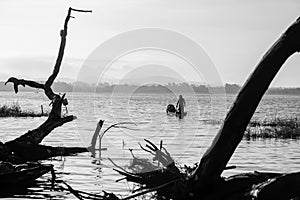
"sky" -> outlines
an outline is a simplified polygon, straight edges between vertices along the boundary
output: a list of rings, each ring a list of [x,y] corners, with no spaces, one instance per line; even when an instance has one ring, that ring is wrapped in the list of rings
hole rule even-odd
[[[145,28],[156,28],[169,30],[185,36],[199,45],[205,52],[206,59],[210,59],[216,69],[218,75],[223,83],[234,83],[242,85],[267,50],[286,29],[293,22],[300,16],[300,0],[190,0],[88,0],[84,1],[62,0],[43,1],[39,0],[0,0],[0,80],[5,80],[11,76],[28,79],[43,80],[50,74],[58,51],[60,41],[59,32],[63,25],[68,7],[93,10],[93,13],[73,13],[74,19],[70,19],[64,60],[57,80],[70,81],[77,80],[80,70],[91,53],[105,42],[125,32]],[[101,81],[113,81],[128,78],[155,77],[160,75],[179,74],[185,80],[203,83],[208,82],[204,74],[200,72],[196,77],[190,63],[180,60],[180,56],[170,54],[170,52],[141,50],[120,56],[117,60],[112,63]],[[272,83],[272,87],[300,87],[300,55],[293,55],[284,65]],[[157,70],[161,65],[163,70]],[[153,79],[153,83],[159,80]],[[124,44],[120,42],[120,47]]]

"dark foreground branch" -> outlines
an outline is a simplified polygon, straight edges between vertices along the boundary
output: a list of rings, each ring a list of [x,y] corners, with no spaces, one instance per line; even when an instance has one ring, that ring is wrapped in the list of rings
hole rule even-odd
[[[247,126],[261,99],[264,94],[277,73],[286,60],[292,55],[300,50],[300,17],[296,22],[292,24],[284,34],[279,38],[262,59],[239,93],[236,99],[227,115],[223,125],[210,147],[203,156],[197,169],[194,174],[194,179],[200,179],[206,177],[211,178],[220,176],[238,145],[242,139]]]
[[[7,143],[6,146],[9,151],[13,152],[13,155],[10,156],[5,160],[14,163],[21,163],[29,161],[33,161],[44,160],[52,157],[63,156],[70,156],[79,153],[87,152],[87,149],[83,147],[55,147],[43,145],[33,145],[14,143]]]
[[[31,130],[19,137],[4,144],[14,143],[21,144],[33,145],[36,145],[42,142],[43,139],[53,130],[58,127],[63,125],[64,124],[73,120],[74,118],[74,116],[66,116],[68,117],[61,118],[57,120],[55,120],[47,119],[42,125],[37,128],[33,130]]]

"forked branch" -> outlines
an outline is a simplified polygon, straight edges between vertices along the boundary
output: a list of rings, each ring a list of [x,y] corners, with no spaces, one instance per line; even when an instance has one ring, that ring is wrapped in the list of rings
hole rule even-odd
[[[68,13],[64,23],[64,27],[65,28],[60,31],[60,35],[61,39],[60,46],[58,54],[54,68],[52,73],[44,84],[29,80],[19,79],[18,79],[14,77],[9,78],[6,82],[5,85],[10,82],[13,83],[15,93],[18,93],[18,86],[21,85],[24,87],[27,86],[34,88],[43,89],[45,93],[45,94],[50,100],[54,100],[54,99],[57,94],[54,93],[51,88],[52,85],[59,72],[61,64],[63,59],[66,42],[68,23],[71,17],[71,11],[80,12],[93,12],[90,10],[86,10],[74,9],[70,7],[68,11]]]
[[[28,132],[20,137],[8,143],[12,144],[16,143],[19,144],[23,143],[36,145],[40,143],[53,129],[66,123],[72,121],[77,117],[71,116],[61,117],[62,105],[67,105],[68,103],[64,93],[61,97],[59,94],[54,93],[51,87],[59,72],[61,66],[65,48],[66,44],[66,39],[67,33],[68,23],[71,17],[72,12],[93,12],[89,10],[84,10],[74,9],[70,7],[67,15],[64,22],[64,26],[60,33],[61,40],[58,55],[54,67],[52,74],[49,77],[44,84],[29,80],[19,79],[13,77],[9,78],[5,84],[9,83],[9,82],[13,83],[15,92],[16,94],[18,91],[18,86],[21,85],[24,87],[27,86],[34,88],[43,89],[47,97],[51,100],[52,108],[48,118],[44,123],[37,128]]]

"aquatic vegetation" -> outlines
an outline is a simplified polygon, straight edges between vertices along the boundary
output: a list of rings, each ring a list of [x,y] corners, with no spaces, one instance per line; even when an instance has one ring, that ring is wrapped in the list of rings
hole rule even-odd
[[[252,120],[250,121],[244,134],[244,138],[246,139],[265,138],[271,138],[292,139],[299,139],[300,137],[300,119],[296,117],[295,118],[289,117],[291,118],[278,118],[259,120]],[[203,123],[214,125],[221,125],[223,122],[223,120],[203,120],[202,119]]]
[[[18,102],[14,102],[10,105],[5,104],[0,106],[0,117],[38,117],[47,116],[50,114],[47,112],[40,112],[40,113],[30,110],[22,110],[21,107]]]
[[[300,138],[300,120],[297,118],[275,118],[273,119],[272,119],[260,121],[255,120],[250,122],[245,132],[244,137],[248,139],[253,138],[276,138],[291,139],[295,139]]]

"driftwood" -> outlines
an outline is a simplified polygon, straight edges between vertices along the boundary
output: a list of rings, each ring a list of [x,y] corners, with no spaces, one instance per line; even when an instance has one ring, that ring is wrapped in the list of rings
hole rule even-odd
[[[29,131],[23,135],[11,141],[5,143],[4,145],[10,152],[14,152],[14,157],[23,160],[23,158],[30,160],[36,160],[42,158],[50,157],[60,155],[69,155],[73,153],[79,152],[83,152],[88,151],[84,148],[51,147],[39,145],[42,141],[51,131],[60,126],[66,123],[73,121],[76,117],[72,115],[66,116],[65,117],[61,116],[62,106],[68,104],[67,98],[65,96],[66,94],[61,95],[54,92],[51,87],[53,83],[59,72],[62,62],[65,48],[66,44],[66,39],[69,19],[75,17],[71,16],[71,11],[80,12],[92,12],[87,10],[81,10],[69,8],[68,13],[65,20],[63,29],[60,32],[61,41],[58,54],[54,68],[52,73],[49,77],[44,84],[29,80],[19,79],[13,77],[9,78],[5,84],[9,83],[13,83],[15,93],[18,93],[18,88],[20,85],[24,87],[27,86],[34,88],[43,89],[45,94],[51,102],[52,108],[49,116],[46,121],[37,128]],[[39,148],[40,151],[30,155],[27,151],[29,152],[33,152]],[[21,150],[26,149],[25,152]]]

